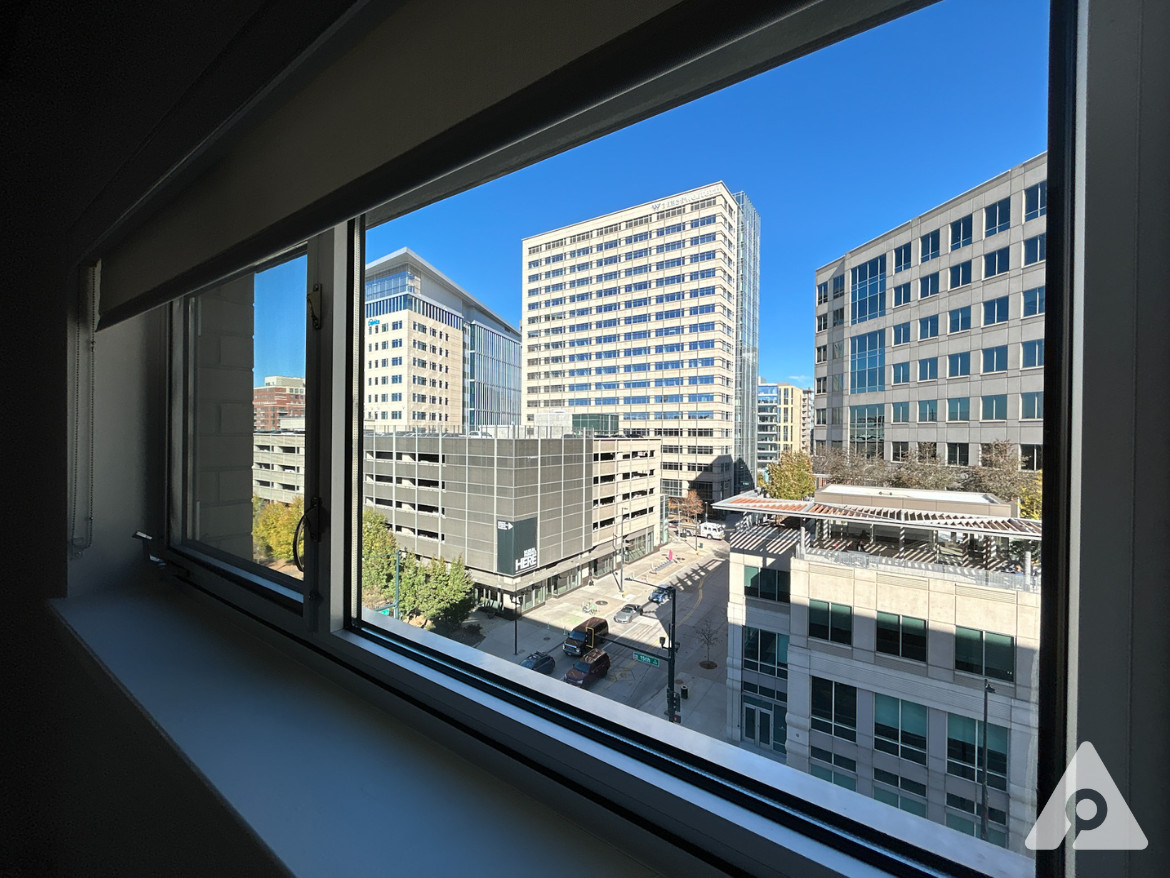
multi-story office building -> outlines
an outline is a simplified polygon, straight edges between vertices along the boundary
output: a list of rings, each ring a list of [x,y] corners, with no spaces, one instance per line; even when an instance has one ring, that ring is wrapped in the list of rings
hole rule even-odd
[[[516,595],[525,609],[613,570],[619,557],[638,559],[661,544],[665,536],[659,440],[564,435],[560,428],[547,431],[549,437],[514,438],[400,434],[367,434],[364,444],[364,502],[384,515],[400,547],[421,557],[463,558],[482,601],[510,608]]]
[[[1047,184],[1046,155],[1040,155],[855,249],[816,272],[815,446],[847,449],[852,453],[898,460],[916,446],[918,452],[957,465],[978,464],[981,443],[1005,439],[1019,446],[1025,468],[1040,468],[1042,434]]]
[[[366,334],[366,429],[383,432],[414,428],[456,433],[496,424],[518,424],[520,403],[519,332],[408,248],[404,248],[366,265],[365,302]]]
[[[265,378],[263,386],[253,388],[254,431],[274,431],[280,429],[282,419],[291,418],[303,418],[305,413],[305,383],[302,377],[270,376]]]
[[[777,461],[783,451],[806,451],[807,437],[804,424],[806,395],[804,390],[788,383],[769,383],[760,378],[757,388],[757,465],[762,471],[769,463]]]
[[[755,470],[755,385],[758,368],[757,344],[759,216],[743,192],[735,195],[721,182],[648,203],[523,239],[524,315],[524,423],[535,423],[540,409],[566,409],[575,415],[616,414],[622,434],[662,439],[663,492],[670,497],[682,497],[692,488],[706,501],[722,500],[751,485]]]
[[[817,492],[813,501],[787,501],[744,495],[720,505],[723,509],[762,516],[774,522],[736,533],[732,539],[728,617],[728,738],[797,768],[969,834],[981,834],[985,682],[993,688],[987,694],[987,839],[1020,853],[1036,815],[1035,785],[1040,579],[1040,522],[1018,518],[1016,506],[982,494],[836,486]]]
[[[814,420],[813,407],[814,396],[811,388],[803,388],[802,393],[801,418],[801,451],[810,452],[813,447],[813,424]]]

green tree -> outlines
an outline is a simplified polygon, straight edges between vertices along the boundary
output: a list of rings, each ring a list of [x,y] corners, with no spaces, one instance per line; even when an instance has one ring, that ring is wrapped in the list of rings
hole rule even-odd
[[[394,555],[397,547],[395,541],[388,528],[385,518],[372,507],[363,507],[362,520],[362,551],[361,568],[363,601],[368,607],[381,600],[393,599],[394,589]]]
[[[767,468],[767,482],[765,488],[766,496],[776,499],[784,499],[799,500],[814,493],[815,483],[811,459],[807,453],[784,450],[777,462],[770,463]]]
[[[304,497],[297,497],[291,505],[273,501],[264,506],[256,517],[253,533],[254,541],[265,548],[271,557],[282,560],[293,560],[293,539],[295,530],[304,510]],[[303,550],[303,538],[299,549]]]
[[[430,622],[440,633],[447,633],[459,627],[474,606],[474,588],[461,557],[449,566],[439,558],[432,559],[425,567],[423,577],[420,583],[416,610]]]

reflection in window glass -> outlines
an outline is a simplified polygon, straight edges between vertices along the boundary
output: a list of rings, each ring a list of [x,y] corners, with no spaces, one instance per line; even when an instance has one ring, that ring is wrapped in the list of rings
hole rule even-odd
[[[305,503],[306,309],[306,257],[299,257],[259,272],[242,276],[187,299],[193,336],[192,399],[193,464],[187,530],[189,538],[220,553],[246,560],[282,577],[303,578],[294,563],[293,537]]]

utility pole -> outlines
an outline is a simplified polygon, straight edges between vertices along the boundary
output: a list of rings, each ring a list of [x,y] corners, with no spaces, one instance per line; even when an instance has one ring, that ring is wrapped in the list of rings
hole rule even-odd
[[[400,584],[400,550],[395,548],[395,579],[394,577],[395,587],[394,616],[395,621],[399,619]]]
[[[980,826],[980,836],[985,842],[988,838],[988,744],[988,695],[995,692],[985,677],[984,684],[983,724],[982,759],[983,774],[982,789],[982,804]]]
[[[667,655],[668,666],[667,715],[671,722],[681,722],[681,717],[678,711],[680,704],[675,692],[675,663],[677,651],[677,646],[675,638],[676,630],[676,612],[677,590],[675,586],[665,586],[670,590],[671,616],[669,635],[669,643]]]

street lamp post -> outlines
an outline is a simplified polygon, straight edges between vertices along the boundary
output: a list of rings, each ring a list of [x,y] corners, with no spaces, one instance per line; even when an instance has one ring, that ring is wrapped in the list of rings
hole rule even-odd
[[[518,655],[518,627],[519,609],[522,603],[522,593],[518,592],[514,592],[511,596],[514,609],[514,655]]]
[[[681,722],[681,717],[678,711],[680,705],[675,692],[675,661],[678,646],[675,639],[676,629],[676,608],[677,590],[674,585],[663,586],[670,591],[671,619],[669,634],[669,648],[665,644],[666,638],[660,637],[660,646],[667,648],[668,676],[667,699],[667,715],[671,722]]]
[[[985,677],[984,684],[983,727],[982,758],[983,778],[981,791],[982,795],[982,802],[980,826],[982,840],[986,841],[988,837],[988,767],[987,763],[988,755],[988,696],[996,691]]]

